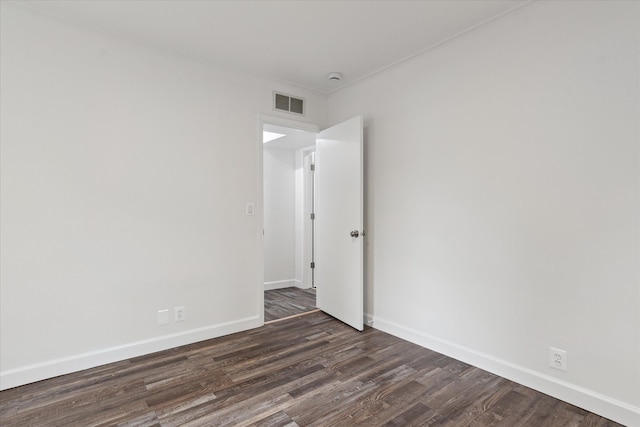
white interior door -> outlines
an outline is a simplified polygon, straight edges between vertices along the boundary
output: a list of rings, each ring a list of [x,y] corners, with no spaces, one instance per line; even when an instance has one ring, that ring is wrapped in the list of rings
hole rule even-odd
[[[315,195],[315,277],[317,306],[323,311],[359,330],[363,330],[363,127],[362,118],[359,116],[319,132],[316,143]]]

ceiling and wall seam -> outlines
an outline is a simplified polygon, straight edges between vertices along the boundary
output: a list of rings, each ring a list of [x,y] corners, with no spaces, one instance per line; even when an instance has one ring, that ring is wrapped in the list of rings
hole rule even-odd
[[[368,16],[372,17],[367,26],[363,20],[350,22],[365,2],[348,2],[318,6],[281,7],[275,1],[273,11],[268,2],[256,2],[257,12],[249,2],[244,8],[225,2],[219,14],[214,2],[198,2],[198,8],[190,6],[190,2],[156,2],[145,18],[157,19],[154,24],[139,26],[135,24],[147,9],[134,2],[96,3],[96,7],[90,7],[85,3],[22,1],[11,0],[11,3],[51,17],[69,24],[100,32],[119,39],[165,52],[184,60],[193,60],[205,65],[283,84],[326,95],[388,69],[495,20],[530,3],[535,0],[491,1],[486,2],[487,7],[477,7],[481,2],[463,2],[453,7],[448,2],[408,2],[412,8],[389,16],[384,13],[395,9],[390,4],[396,2],[373,2],[377,6]],[[327,17],[334,20],[335,29],[320,38],[308,35],[293,43],[277,34],[252,43],[247,41],[263,27],[255,28],[256,14],[261,11],[272,12],[276,23],[290,15],[300,13],[302,25],[314,24],[316,17],[321,25]],[[237,36],[225,33],[230,27],[213,28],[209,24],[227,16],[231,11],[239,12],[238,29],[246,28]],[[350,30],[360,24],[366,25],[364,29],[375,33],[363,43],[361,35]],[[326,72],[340,71],[347,77],[339,82],[328,82]],[[282,63],[293,48],[292,61]],[[273,67],[267,55],[271,55],[278,67]],[[220,44],[221,37],[226,41]]]
[[[428,46],[410,55],[368,73],[352,81],[348,81],[339,87],[325,92],[328,95],[362,81],[396,66],[409,60],[450,42],[489,24],[494,21],[514,12],[519,9],[539,0],[527,0],[526,2],[518,4],[511,8],[483,21],[456,33],[442,40]]]

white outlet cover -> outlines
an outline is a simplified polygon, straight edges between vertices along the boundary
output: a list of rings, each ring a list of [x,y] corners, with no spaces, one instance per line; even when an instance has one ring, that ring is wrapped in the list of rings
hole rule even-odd
[[[186,307],[184,306],[177,306],[175,307],[174,308],[174,321],[178,322],[179,321],[184,321],[186,317]]]
[[[552,347],[549,347],[549,364],[552,368],[567,372],[567,352],[564,350]]]
[[[167,325],[169,322],[169,310],[167,309],[161,309],[163,310],[158,310],[157,315],[157,323],[159,326],[163,325]]]

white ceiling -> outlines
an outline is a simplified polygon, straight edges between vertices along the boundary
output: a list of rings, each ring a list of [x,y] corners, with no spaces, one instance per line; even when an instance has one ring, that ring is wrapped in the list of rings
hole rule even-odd
[[[258,0],[249,1],[177,0],[22,0],[17,3],[129,39],[205,60],[223,67],[289,83],[326,93],[370,75],[417,54],[528,2],[528,0],[500,0],[346,1],[280,1]],[[326,74],[334,71],[342,72],[345,77],[339,82],[327,81]]]

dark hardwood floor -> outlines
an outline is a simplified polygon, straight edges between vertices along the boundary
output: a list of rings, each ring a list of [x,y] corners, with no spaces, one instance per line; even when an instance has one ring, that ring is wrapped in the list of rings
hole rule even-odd
[[[302,289],[293,287],[264,291],[264,298],[265,322],[267,322],[311,311],[316,308],[316,292],[314,288]]]
[[[0,392],[0,423],[3,427],[30,426],[340,426],[617,426],[613,422],[515,383],[371,328],[358,332],[322,313],[316,312],[248,331],[103,366]]]

